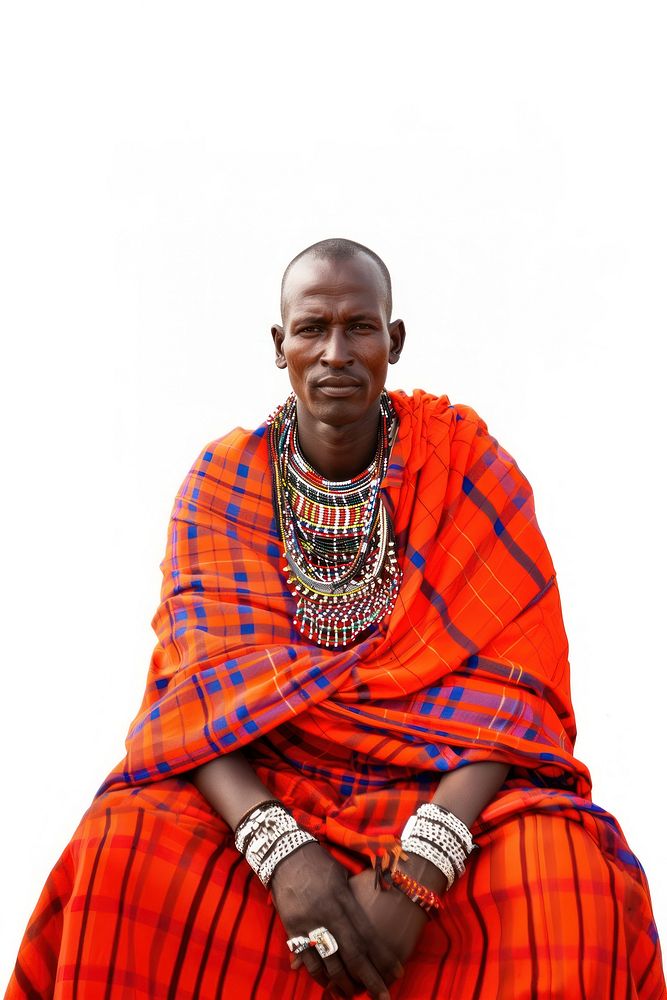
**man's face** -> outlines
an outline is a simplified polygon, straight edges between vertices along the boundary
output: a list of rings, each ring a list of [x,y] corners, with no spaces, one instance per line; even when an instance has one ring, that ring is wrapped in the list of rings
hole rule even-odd
[[[397,362],[403,344],[404,328],[401,320],[390,323],[387,315],[386,290],[381,272],[373,260],[362,253],[346,260],[338,261],[306,256],[293,266],[287,278],[283,300],[283,326],[272,327],[278,367],[287,367],[291,384],[300,404],[316,421],[336,426],[355,423],[374,412],[386,380],[388,364]]]

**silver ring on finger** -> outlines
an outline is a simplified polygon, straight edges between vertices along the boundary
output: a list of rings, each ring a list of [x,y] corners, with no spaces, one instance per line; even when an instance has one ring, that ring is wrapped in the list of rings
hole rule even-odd
[[[286,944],[290,951],[295,955],[299,955],[310,948],[313,943],[308,937],[302,936],[296,936],[287,940]]]
[[[314,946],[321,958],[326,959],[335,953],[338,949],[338,944],[334,936],[325,927],[321,926],[309,932],[308,937],[310,946]]]

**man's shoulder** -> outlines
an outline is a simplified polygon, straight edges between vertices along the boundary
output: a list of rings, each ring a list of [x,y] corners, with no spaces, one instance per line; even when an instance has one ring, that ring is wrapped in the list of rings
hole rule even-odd
[[[486,433],[488,429],[485,421],[471,405],[460,402],[452,402],[447,394],[437,395],[418,388],[409,393],[402,390],[390,391],[390,397],[400,419],[407,417],[432,428],[438,426],[450,436],[465,432],[466,429],[474,429],[478,432]]]
[[[252,430],[240,426],[209,442],[202,448],[190,472],[200,476],[214,476],[219,479],[223,477],[236,476],[249,479],[266,468],[268,451],[267,436],[268,424],[264,423]]]

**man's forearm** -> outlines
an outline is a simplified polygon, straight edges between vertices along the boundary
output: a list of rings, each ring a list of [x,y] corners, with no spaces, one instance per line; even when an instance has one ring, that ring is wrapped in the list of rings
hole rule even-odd
[[[273,797],[270,792],[258,777],[241,750],[220,756],[192,770],[190,774],[191,780],[213,808],[220,814],[233,831],[243,816],[256,805]]]
[[[497,793],[504,781],[509,770],[509,766],[494,762],[480,762],[461,767],[444,775],[431,801],[449,810],[470,828],[481,812]],[[431,862],[417,855],[409,854],[407,861],[401,863],[401,869],[439,894],[446,890],[447,880],[444,873]]]
[[[245,813],[255,805],[272,797],[270,792],[257,776],[241,750],[221,756],[191,771],[190,776],[194,784],[211,805],[233,829]],[[493,762],[481,762],[461,767],[444,775],[431,801],[448,809],[470,827],[484,808],[498,792],[509,771],[509,765]]]
[[[495,762],[480,762],[460,767],[444,775],[431,801],[451,811],[469,827],[473,824],[486,805],[494,798],[505,780],[509,771],[509,765]]]

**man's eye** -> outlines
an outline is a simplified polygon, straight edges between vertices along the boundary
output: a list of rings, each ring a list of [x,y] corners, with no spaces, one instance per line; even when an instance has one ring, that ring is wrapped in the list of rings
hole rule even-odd
[[[308,327],[301,328],[299,332],[308,334],[309,333],[319,333],[321,330],[321,328],[317,326],[306,326]]]
[[[352,325],[352,330],[370,330],[371,328],[370,324],[364,323],[356,323]]]

